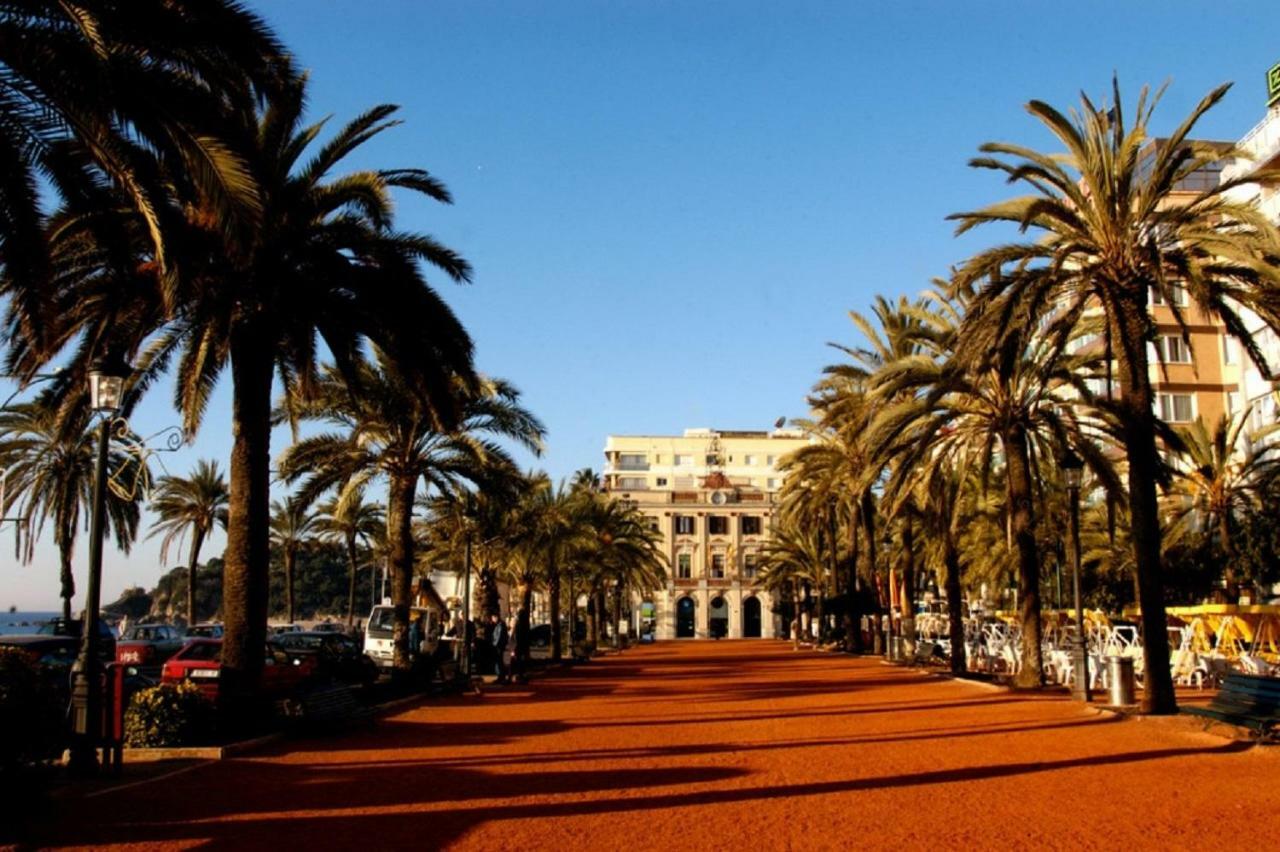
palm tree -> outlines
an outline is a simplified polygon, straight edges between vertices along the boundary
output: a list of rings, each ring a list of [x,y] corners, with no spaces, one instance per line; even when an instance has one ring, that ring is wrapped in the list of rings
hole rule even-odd
[[[1020,608],[1022,666],[1015,680],[1022,687],[1042,684],[1040,597],[1040,558],[1035,510],[1036,474],[1040,466],[1052,464],[1064,434],[1073,427],[1059,412],[1076,390],[1073,381],[1077,371],[1089,363],[1090,355],[1070,356],[1030,328],[1024,336],[1008,330],[992,350],[968,358],[963,338],[968,325],[950,326],[950,316],[961,315],[967,293],[962,295],[955,311],[936,314],[931,322],[939,331],[930,350],[885,365],[876,378],[876,396],[895,402],[879,412],[865,439],[883,457],[909,469],[929,462],[929,456],[973,460],[986,477],[999,466],[1006,489],[1005,511],[1010,538],[1016,547]],[[1100,464],[1100,454],[1084,441],[1090,462]]]
[[[20,556],[28,563],[34,556],[34,544],[47,522],[52,525],[55,544],[59,552],[63,618],[72,618],[71,602],[75,589],[72,561],[77,533],[92,504],[97,460],[98,430],[84,414],[76,423],[61,422],[48,397],[43,395],[35,401],[0,410],[0,468],[5,474],[4,505],[0,505],[0,514],[20,519],[30,533]],[[108,486],[105,504],[106,535],[114,535],[117,547],[128,553],[137,534],[142,496],[149,485],[149,471],[142,456],[136,452],[137,435],[113,433],[107,461]]]
[[[1132,125],[1127,123],[1118,84],[1113,83],[1111,103],[1095,104],[1086,97],[1070,117],[1037,100],[1026,106],[1067,150],[1050,156],[1018,145],[988,142],[972,166],[1004,172],[1010,182],[1024,185],[1029,193],[977,211],[956,214],[960,233],[985,223],[1009,223],[1032,235],[1027,241],[1004,243],[971,257],[959,271],[960,283],[986,282],[976,296],[966,331],[980,347],[1007,328],[1037,324],[1047,315],[1056,331],[1078,325],[1090,310],[1104,314],[1107,340],[1118,366],[1121,397],[1110,404],[1120,424],[1128,468],[1129,504],[1144,623],[1144,663],[1148,678],[1143,709],[1153,713],[1177,712],[1166,637],[1157,484],[1160,474],[1148,344],[1156,329],[1147,304],[1153,292],[1174,303],[1173,288],[1182,288],[1199,311],[1221,320],[1268,375],[1264,358],[1248,333],[1239,311],[1249,308],[1275,328],[1280,326],[1280,235],[1254,207],[1231,201],[1232,190],[1255,179],[1246,175],[1201,192],[1184,193],[1184,179],[1221,159],[1247,155],[1190,139],[1197,120],[1222,99],[1230,86],[1214,88],[1167,138],[1152,138],[1147,128],[1158,100],[1142,90]],[[1013,270],[1030,270],[1039,274],[1006,275]]]
[[[282,555],[285,584],[285,623],[293,623],[295,616],[294,584],[297,554],[310,543],[316,531],[316,516],[309,511],[309,506],[295,497],[284,501],[273,501],[271,506],[270,535],[271,544],[279,548]]]
[[[1166,520],[1165,543],[1167,548],[1195,542],[1212,545],[1221,556],[1229,597],[1233,595],[1237,580],[1234,563],[1236,557],[1234,527],[1245,514],[1260,504],[1260,497],[1280,473],[1280,462],[1275,453],[1275,444],[1266,442],[1243,441],[1250,411],[1246,410],[1232,417],[1223,416],[1209,429],[1199,417],[1191,426],[1177,430],[1181,441],[1169,458],[1173,473],[1172,483],[1162,502]]]
[[[496,464],[512,466],[507,453],[495,440],[509,439],[536,453],[541,451],[544,426],[519,403],[519,391],[502,380],[456,381],[449,407],[460,411],[457,429],[446,431],[428,401],[419,396],[381,355],[380,367],[364,366],[357,373],[358,394],[353,394],[337,369],[328,369],[308,397],[291,401],[293,416],[322,421],[338,429],[301,440],[287,450],[280,462],[282,476],[289,482],[302,481],[298,494],[308,501],[334,487],[339,494],[367,488],[374,479],[383,479],[389,488],[386,511],[395,615],[396,669],[407,672],[411,664],[408,645],[408,617],[415,560],[412,520],[419,481],[438,491],[454,491],[461,481],[482,482]]]
[[[824,588],[828,577],[828,568],[820,533],[820,525],[785,523],[775,527],[761,551],[761,583],[772,591],[779,591],[788,583],[797,591],[803,590],[805,599],[805,614],[809,616],[807,596],[812,588]],[[797,593],[794,597],[799,612],[801,596]],[[804,632],[807,637],[810,633],[805,624]],[[792,638],[798,643],[798,635]],[[821,623],[821,609],[818,618]]]
[[[53,187],[74,195],[81,187],[64,185],[68,172],[63,143],[73,139],[94,171],[120,189],[144,222],[156,256],[163,266],[162,209],[166,199],[157,159],[179,163],[207,198],[228,216],[256,223],[262,210],[245,162],[221,120],[229,110],[250,108],[255,97],[274,91],[292,74],[287,53],[261,19],[234,2],[175,0],[76,0],[25,0],[0,7],[0,99],[6,119],[0,123],[0,157],[7,165],[0,186],[0,263],[29,323],[24,328],[33,339],[42,337],[37,320],[50,318],[47,289],[51,275],[40,202],[42,180],[51,180]]]
[[[358,549],[362,542],[367,550],[371,541],[385,529],[385,512],[380,504],[365,502],[363,489],[353,489],[333,497],[317,506],[315,529],[322,540],[338,544],[342,547],[348,560],[349,578],[347,617],[348,626],[354,625],[355,599],[359,566]]]
[[[108,345],[142,356],[133,394],[141,392],[177,358],[177,399],[187,433],[194,435],[218,376],[228,368],[232,379],[232,438],[227,546],[224,567],[223,683],[232,706],[241,706],[259,685],[266,628],[269,560],[271,396],[276,369],[292,400],[317,384],[317,351],[322,343],[335,360],[337,374],[351,379],[360,374],[365,342],[371,342],[415,399],[431,428],[444,431],[457,424],[457,386],[474,386],[471,342],[461,324],[424,278],[424,263],[457,281],[467,281],[471,270],[464,260],[428,236],[393,230],[391,190],[403,187],[444,203],[451,200],[445,187],[421,169],[366,170],[339,177],[331,174],[350,153],[394,124],[395,107],[381,106],[366,112],[303,160],[323,125],[302,126],[303,81],[298,80],[254,117],[249,154],[262,206],[261,226],[241,234],[208,205],[192,202],[183,208],[181,274],[176,284],[146,262],[120,271],[116,246],[92,246],[93,227],[80,235],[91,247],[66,253],[67,271],[53,300],[62,308],[55,339],[79,341],[72,363],[84,364]]]
[[[591,587],[598,591],[597,599],[603,598],[606,588],[612,592],[612,618],[615,625],[621,624],[623,599],[628,591],[650,591],[666,582],[666,562],[660,550],[661,535],[650,527],[644,515],[639,509],[608,498],[597,497],[584,505],[584,521],[589,531],[582,539],[580,561],[585,561],[594,566],[595,574]]]
[[[208,535],[218,526],[226,529],[229,494],[224,476],[215,461],[200,460],[189,477],[164,476],[160,480],[149,507],[159,516],[148,537],[162,534],[160,556],[162,563],[167,561],[168,548],[172,545],[180,546],[188,531],[192,536],[188,567],[188,623],[195,625],[198,621],[196,580],[201,548]]]

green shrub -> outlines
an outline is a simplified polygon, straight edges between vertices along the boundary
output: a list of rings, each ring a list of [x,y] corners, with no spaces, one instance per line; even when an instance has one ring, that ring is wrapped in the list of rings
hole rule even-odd
[[[134,747],[177,747],[198,745],[210,742],[214,736],[215,709],[213,703],[194,685],[187,681],[177,685],[163,684],[141,690],[135,694],[125,715],[125,744]]]

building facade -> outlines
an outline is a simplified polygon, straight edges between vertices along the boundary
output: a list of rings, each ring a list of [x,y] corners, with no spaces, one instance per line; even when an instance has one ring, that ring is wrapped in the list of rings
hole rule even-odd
[[[759,584],[760,554],[775,521],[783,475],[776,468],[782,457],[809,442],[800,432],[780,429],[764,432],[687,429],[682,436],[607,436],[602,484],[606,493],[639,509],[662,537],[661,548],[669,566],[666,587],[633,594],[632,612],[648,624],[632,625],[652,629],[658,639],[711,638],[773,638],[778,632],[772,595]]]

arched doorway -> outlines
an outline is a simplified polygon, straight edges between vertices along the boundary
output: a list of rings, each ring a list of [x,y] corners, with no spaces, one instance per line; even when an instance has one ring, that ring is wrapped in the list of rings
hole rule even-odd
[[[744,638],[760,638],[762,634],[761,609],[760,599],[753,596],[745,599],[742,606],[742,634]]]
[[[708,630],[711,638],[719,639],[728,635],[729,610],[727,600],[722,596],[716,596],[710,601]]]
[[[692,598],[687,595],[679,599],[676,608],[676,638],[692,638],[695,634],[695,604]]]

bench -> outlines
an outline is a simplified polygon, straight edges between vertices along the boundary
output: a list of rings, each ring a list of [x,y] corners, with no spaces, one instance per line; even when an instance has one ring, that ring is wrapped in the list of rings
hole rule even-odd
[[[345,685],[337,683],[310,689],[295,699],[284,702],[282,710],[287,719],[300,726],[310,729],[320,728],[325,729],[343,728],[371,721],[372,715],[369,709],[358,701],[353,690]]]
[[[1275,739],[1280,721],[1280,678],[1233,673],[1226,676],[1218,693],[1207,707],[1184,707],[1181,712],[1251,729],[1261,740]]]

